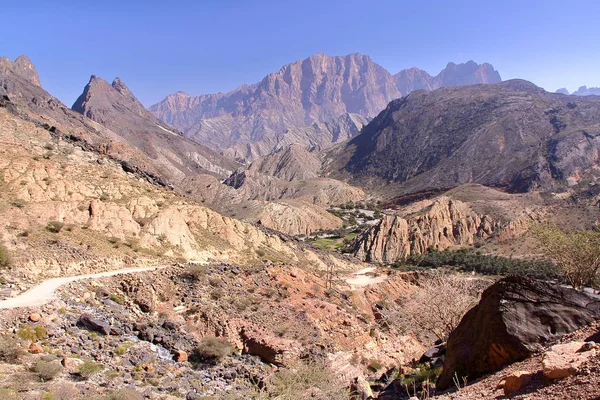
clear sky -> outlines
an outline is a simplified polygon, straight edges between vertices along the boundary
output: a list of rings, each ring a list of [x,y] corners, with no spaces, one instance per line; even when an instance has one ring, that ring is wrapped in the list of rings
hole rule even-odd
[[[366,54],[393,73],[413,65],[435,75],[450,61],[461,62],[469,60],[492,63],[504,79],[523,78],[552,91],[564,86],[572,91],[583,85],[600,87],[600,1],[596,0],[476,0],[422,0],[418,1],[388,0],[214,0],[156,0],[47,1],[30,0],[26,1],[4,1],[1,7],[2,31],[0,38],[0,54],[13,59],[20,54],[27,54],[38,68],[44,88],[70,106],[80,93],[92,73],[109,81],[119,75],[146,106],[156,103],[169,94],[182,90],[194,95],[231,90],[243,83],[256,83],[268,73],[278,71],[281,66],[320,51],[334,56],[358,52]]]

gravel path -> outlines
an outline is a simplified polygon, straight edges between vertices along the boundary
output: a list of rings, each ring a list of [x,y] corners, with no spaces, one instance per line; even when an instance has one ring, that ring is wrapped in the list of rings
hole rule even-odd
[[[56,299],[55,291],[62,285],[75,281],[85,279],[107,277],[122,274],[126,274],[153,270],[166,267],[158,267],[143,267],[123,269],[98,273],[92,274],[74,276],[68,277],[52,278],[44,281],[38,285],[15,297],[0,301],[0,309],[6,309],[24,307],[38,307],[47,303],[52,300]]]

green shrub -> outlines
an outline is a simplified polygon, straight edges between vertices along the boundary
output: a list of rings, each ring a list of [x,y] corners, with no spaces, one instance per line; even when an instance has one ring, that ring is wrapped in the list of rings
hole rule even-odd
[[[17,361],[20,356],[24,354],[24,351],[20,347],[19,343],[15,338],[8,336],[0,336],[0,361],[9,363],[13,363]]]
[[[125,299],[123,296],[116,294],[111,294],[109,297],[110,300],[113,301],[118,304],[122,305],[125,303]]]
[[[47,331],[45,327],[40,325],[34,326],[27,325],[20,328],[17,332],[17,334],[21,339],[26,340],[33,342],[36,342],[47,337]]]
[[[103,370],[105,368],[102,364],[95,362],[91,360],[87,360],[82,364],[81,364],[78,370],[79,375],[84,378],[88,379],[97,373]]]
[[[10,266],[11,264],[11,259],[9,255],[8,251],[4,245],[0,244],[0,267],[2,268],[6,268]]]
[[[32,368],[32,372],[34,372],[42,382],[46,382],[52,380],[61,373],[62,367],[58,361],[49,361],[39,360]]]
[[[59,233],[62,229],[64,227],[64,223],[57,221],[49,221],[46,226],[46,230],[53,233]]]
[[[206,337],[201,340],[200,344],[196,350],[195,355],[200,357],[204,361],[211,363],[217,363],[232,352],[232,348],[229,342],[223,338],[211,337]]]
[[[515,275],[528,276],[540,279],[555,279],[560,277],[560,271],[554,264],[548,261],[544,261],[521,259],[515,259],[492,255],[487,255],[464,249],[455,251],[439,251],[433,250],[423,254],[416,255],[412,255],[402,262],[397,262],[392,266],[402,269],[409,269],[420,268],[433,269],[445,266],[453,267],[460,271],[467,272],[475,272],[486,275]]]

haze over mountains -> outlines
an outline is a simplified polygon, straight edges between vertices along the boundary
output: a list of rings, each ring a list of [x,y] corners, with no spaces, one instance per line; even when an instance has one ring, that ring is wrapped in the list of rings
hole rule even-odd
[[[416,68],[405,70],[393,75],[364,54],[355,54],[334,57],[319,53],[308,58],[282,67],[280,71],[267,75],[259,84],[243,85],[229,93],[209,94],[193,97],[183,92],[174,93],[150,108],[151,112],[160,119],[183,132],[185,136],[234,157],[252,159],[292,142],[286,138],[296,132],[291,128],[313,126],[313,124],[330,123],[324,130],[339,133],[325,137],[308,133],[296,136],[293,141],[313,148],[324,149],[355,134],[360,124],[343,129],[335,120],[346,114],[356,114],[366,118],[373,118],[392,100],[419,89],[431,90],[450,85],[463,85],[481,83],[496,83],[501,81],[499,73],[489,64],[477,64],[472,61],[462,64],[451,63],[435,77]]]
[[[600,88],[596,87],[592,87],[588,88],[587,86],[581,86],[580,88],[572,93],[571,93],[565,88],[558,89],[556,92],[557,93],[569,95],[569,94],[581,96],[597,95],[600,96]]]

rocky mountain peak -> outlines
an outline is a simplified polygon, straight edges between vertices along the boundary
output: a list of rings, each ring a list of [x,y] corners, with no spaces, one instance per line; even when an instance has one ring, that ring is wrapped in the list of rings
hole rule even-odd
[[[41,84],[38,72],[28,56],[24,55],[21,55],[12,61],[7,57],[3,57],[0,61],[0,69],[6,70],[9,69],[14,73],[28,80],[32,83],[41,88]]]

